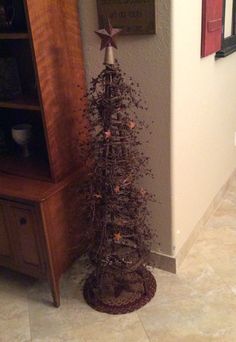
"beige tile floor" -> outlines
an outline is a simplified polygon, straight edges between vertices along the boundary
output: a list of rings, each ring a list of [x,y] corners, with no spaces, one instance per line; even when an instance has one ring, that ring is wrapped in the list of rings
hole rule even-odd
[[[158,293],[151,303],[137,312],[123,316],[111,316],[94,311],[86,305],[81,294],[80,288],[83,266],[81,262],[75,264],[63,278],[62,283],[62,306],[58,309],[53,308],[50,303],[51,299],[47,284],[34,281],[26,277],[4,270],[0,269],[0,342],[23,342],[30,341],[39,342],[43,341],[48,342],[153,342],[184,341],[188,342],[201,341],[229,341],[236,342],[236,182],[230,188],[214,215],[210,218],[203,232],[194,245],[177,275],[158,270],[154,271],[158,284]]]

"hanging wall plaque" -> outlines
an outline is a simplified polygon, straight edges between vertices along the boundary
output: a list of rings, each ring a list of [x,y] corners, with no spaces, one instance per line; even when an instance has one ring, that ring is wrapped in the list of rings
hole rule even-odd
[[[155,0],[97,0],[98,15],[99,21],[99,27],[102,28],[105,26],[107,16],[111,21],[113,26],[122,29],[122,34],[128,35],[129,34],[155,34],[156,32],[155,4]]]

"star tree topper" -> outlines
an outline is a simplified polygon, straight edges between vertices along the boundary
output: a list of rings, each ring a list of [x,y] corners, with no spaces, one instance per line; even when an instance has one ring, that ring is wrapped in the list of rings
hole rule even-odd
[[[113,28],[109,20],[108,21],[107,26],[103,29],[94,32],[101,38],[101,50],[106,49],[105,58],[104,64],[113,64],[115,63],[113,51],[113,47],[117,49],[117,47],[114,37],[122,31],[122,30],[117,28]]]

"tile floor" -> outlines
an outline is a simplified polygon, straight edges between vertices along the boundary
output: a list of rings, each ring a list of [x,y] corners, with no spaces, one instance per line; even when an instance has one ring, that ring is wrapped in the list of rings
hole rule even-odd
[[[151,303],[137,312],[123,316],[111,316],[94,311],[87,306],[82,297],[80,289],[81,270],[84,266],[77,262],[64,277],[62,281],[62,306],[58,309],[51,307],[51,299],[47,284],[34,281],[24,276],[0,269],[0,342],[24,342],[29,341],[44,342],[153,342],[184,341],[188,342],[201,341],[215,341],[236,342],[236,182],[230,188],[215,214],[211,217],[199,238],[194,245],[177,275],[158,270],[154,271],[158,284],[158,293]]]

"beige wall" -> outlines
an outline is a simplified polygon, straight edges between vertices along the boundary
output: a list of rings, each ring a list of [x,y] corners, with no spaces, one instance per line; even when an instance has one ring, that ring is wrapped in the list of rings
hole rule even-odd
[[[190,234],[197,222],[201,217],[214,197],[233,171],[236,164],[236,148],[234,144],[234,133],[236,129],[236,98],[235,94],[236,82],[236,53],[223,59],[215,60],[214,55],[200,59],[201,24],[201,6],[202,0],[172,0],[173,11],[172,32],[172,128],[172,164],[173,218],[173,247],[176,247],[175,253],[179,250]]]
[[[172,235],[171,227],[170,188],[170,0],[157,0],[157,35],[143,36],[132,36],[120,37],[118,41],[119,50],[117,51],[116,55],[124,71],[131,75],[136,81],[140,83],[145,97],[149,105],[149,113],[146,119],[150,122],[154,119],[155,123],[152,127],[153,134],[149,145],[145,147],[146,152],[152,157],[152,166],[156,179],[149,184],[147,183],[157,195],[158,202],[152,206],[152,225],[159,235],[158,240],[154,242],[153,248],[156,252],[159,248],[162,253],[171,254],[171,248]],[[87,78],[89,80],[101,70],[102,66],[104,52],[99,51],[100,43],[98,38],[94,33],[98,26],[97,21],[96,4],[96,0],[79,0],[82,35],[83,39]]]
[[[146,151],[152,158],[152,167],[156,177],[154,182],[145,181],[158,196],[158,202],[152,206],[152,224],[158,233],[158,238],[153,245],[153,250],[170,255],[176,255],[188,238],[214,197],[233,171],[235,167],[236,155],[236,149],[234,145],[234,133],[236,129],[236,98],[235,94],[236,80],[236,53],[224,59],[216,61],[213,55],[203,59],[200,58],[201,27],[201,6],[202,0],[156,0],[157,10],[157,35],[151,36],[128,36],[119,38],[117,56],[123,69],[141,84],[144,95],[149,104],[149,114],[147,118],[150,122],[154,119],[155,123],[152,127],[153,134],[149,145],[145,147]],[[80,0],[80,8],[81,24],[87,76],[88,81],[102,69],[103,53],[99,51],[99,41],[93,32],[97,27],[96,0]]]

